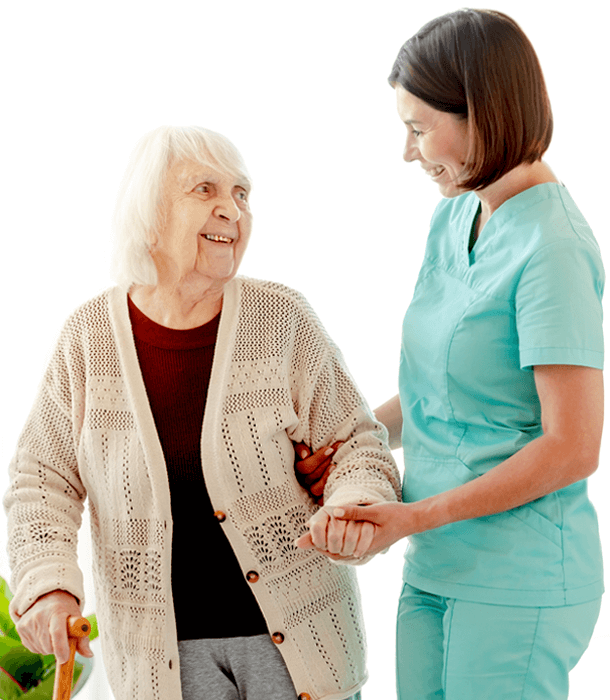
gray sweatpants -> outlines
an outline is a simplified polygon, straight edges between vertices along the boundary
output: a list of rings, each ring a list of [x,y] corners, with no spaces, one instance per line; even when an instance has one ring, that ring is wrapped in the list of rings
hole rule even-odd
[[[216,639],[187,640],[178,642],[180,659],[182,692],[183,700],[295,700],[297,694],[280,652],[267,634],[248,637],[239,637]],[[361,694],[357,694],[352,700],[359,700]]]

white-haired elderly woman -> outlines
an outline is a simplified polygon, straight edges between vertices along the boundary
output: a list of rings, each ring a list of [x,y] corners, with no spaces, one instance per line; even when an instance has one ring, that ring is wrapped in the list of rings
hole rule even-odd
[[[363,628],[354,568],[335,564],[318,552],[299,549],[293,544],[318,506],[295,477],[293,441],[307,443],[314,451],[335,440],[343,443],[333,456],[336,466],[323,492],[328,504],[373,503],[400,498],[399,475],[387,448],[385,429],[376,422],[317,317],[300,294],[279,284],[235,277],[251,233],[250,179],[238,151],[225,137],[202,128],[162,127],[146,135],[134,153],[117,207],[119,285],[82,305],[66,323],[11,465],[11,485],[5,499],[9,521],[14,597],[10,608],[25,645],[36,652],[67,658],[66,617],[80,613],[85,594],[75,546],[85,500],[89,498],[97,607],[105,665],[115,698],[128,700],[341,699],[357,695],[366,678]],[[354,538],[354,561],[367,549],[373,534],[361,527]],[[91,655],[87,641],[81,641],[80,653]],[[338,543],[348,533],[336,532]]]

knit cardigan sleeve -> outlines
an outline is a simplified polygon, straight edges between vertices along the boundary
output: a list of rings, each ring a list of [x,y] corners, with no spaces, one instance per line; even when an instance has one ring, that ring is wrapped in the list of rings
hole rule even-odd
[[[370,504],[401,499],[400,476],[389,448],[386,428],[376,420],[350,373],[339,349],[330,338],[316,314],[302,295],[294,291],[299,301],[300,311],[297,324],[293,361],[299,387],[297,412],[300,421],[290,436],[295,442],[304,442],[314,450],[337,441],[345,442],[334,456],[335,466],[325,488],[324,498],[327,505]]]
[[[333,407],[336,412],[343,411],[343,416],[338,416],[332,442],[340,440],[345,441],[334,456],[335,466],[325,487],[324,500],[327,505],[368,504],[401,500],[401,490],[400,477],[388,446],[388,439],[386,427],[376,421],[372,413],[346,369],[340,354],[330,353],[327,365],[323,368],[319,379],[322,387],[332,384],[330,377],[340,384],[344,383],[352,390],[342,392],[344,404],[324,400],[325,405]],[[326,389],[317,387],[313,397],[312,407],[315,411]],[[312,425],[318,425],[312,415]]]
[[[8,517],[9,540],[8,550],[12,574],[12,588],[16,593],[10,605],[11,614],[17,619],[42,595],[57,589],[66,590],[77,598],[82,606],[84,602],[83,577],[77,563],[77,534],[82,520],[86,491],[80,478],[77,460],[77,434],[82,421],[84,382],[80,369],[82,364],[71,338],[74,332],[74,325],[69,321],[64,328],[39,390],[37,398],[20,437],[15,455],[10,466],[11,484],[5,496],[4,504]]]

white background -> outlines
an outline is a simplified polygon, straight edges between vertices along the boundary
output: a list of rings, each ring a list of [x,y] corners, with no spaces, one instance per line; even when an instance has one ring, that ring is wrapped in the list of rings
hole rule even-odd
[[[240,273],[287,283],[305,293],[344,353],[353,374],[373,407],[396,393],[400,327],[422,257],[428,222],[440,194],[418,167],[401,162],[404,128],[395,114],[394,95],[386,80],[400,45],[431,17],[460,7],[447,2],[313,0],[303,3],[276,0],[157,3],[125,0],[101,3],[37,1],[2,9],[0,45],[4,70],[2,124],[2,287],[4,335],[2,346],[2,462],[7,466],[61,324],[74,307],[110,285],[111,217],[116,191],[130,151],[143,133],[161,124],[198,124],[225,133],[242,152],[255,182],[251,203],[255,216],[254,234]],[[597,0],[572,3],[505,0],[493,6],[515,17],[531,38],[545,71],[555,115],[555,136],[547,160],[568,187],[596,233],[608,261],[607,225],[601,211],[608,189],[607,36]],[[403,547],[400,543],[360,572],[370,649],[370,678],[364,700],[394,698],[394,621]],[[607,697],[603,658],[610,650],[610,613],[606,604],[590,648],[573,677],[571,700],[599,700]],[[591,480],[592,496],[599,510],[606,555],[610,549],[608,451],[606,438],[600,469]],[[89,537],[85,526],[81,543],[81,561],[87,577],[87,613],[95,608],[88,563]],[[101,699],[110,697],[100,674],[79,697]],[[0,574],[9,575],[4,543],[0,552]],[[0,492],[8,483],[5,469],[0,476]],[[5,522],[0,518],[0,539],[6,540]]]

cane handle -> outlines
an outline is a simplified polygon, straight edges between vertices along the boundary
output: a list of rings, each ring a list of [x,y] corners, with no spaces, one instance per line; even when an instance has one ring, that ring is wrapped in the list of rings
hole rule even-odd
[[[91,626],[87,619],[82,617],[69,617],[67,620],[67,628],[69,640],[70,654],[68,659],[65,663],[56,665],[53,700],[70,700],[72,687],[74,663],[75,656],[78,639],[89,635],[91,630]]]

